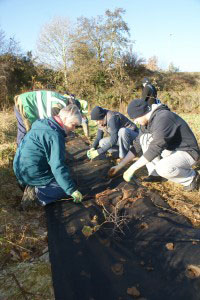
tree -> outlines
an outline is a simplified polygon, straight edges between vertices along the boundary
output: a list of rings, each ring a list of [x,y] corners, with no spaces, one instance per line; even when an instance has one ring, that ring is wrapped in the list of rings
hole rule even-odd
[[[0,30],[0,55],[10,54],[15,55],[17,55],[21,53],[21,49],[20,48],[18,40],[17,42],[14,36],[9,38],[7,38],[5,33],[1,28]]]
[[[61,70],[63,73],[65,81],[65,84],[67,84],[67,75],[69,64],[70,66],[69,50],[72,46],[73,40],[73,26],[71,22],[66,18],[56,17],[49,23],[44,26],[41,31],[37,43],[37,53],[39,61],[46,65],[47,67],[51,67],[55,70]]]
[[[121,7],[112,12],[106,9],[105,16],[98,16],[94,18],[89,19],[84,17],[79,18],[78,21],[77,40],[87,44],[90,49],[94,52],[99,63],[105,63],[110,66],[112,66],[117,58],[118,58],[130,42],[129,38],[129,29],[126,23],[122,18],[122,16],[125,12]]]
[[[79,18],[77,22],[77,29],[73,36],[73,44],[70,51],[71,55],[71,65],[69,69],[69,82],[70,86],[74,92],[78,90],[82,95],[93,94],[92,98],[100,102],[107,90],[113,87],[113,75],[116,69],[120,72],[121,68],[119,68],[119,61],[128,48],[130,43],[129,36],[129,29],[122,17],[125,11],[119,8],[114,11],[107,10],[103,16],[99,16],[88,19],[84,17]]]
[[[146,63],[146,68],[147,68],[152,71],[157,71],[159,70],[158,63],[158,58],[157,56],[153,56],[149,58],[147,64]]]
[[[5,49],[5,34],[3,30],[0,30],[0,55],[2,55],[4,53]]]
[[[173,73],[181,71],[179,69],[179,68],[174,65],[173,62],[171,62],[168,67],[168,72]]]

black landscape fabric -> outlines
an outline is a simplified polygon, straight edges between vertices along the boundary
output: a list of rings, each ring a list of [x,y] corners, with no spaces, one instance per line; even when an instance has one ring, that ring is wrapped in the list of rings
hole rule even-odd
[[[107,173],[112,164],[108,159],[89,161],[86,156],[87,145],[81,138],[75,138],[69,142],[67,148],[70,156],[75,159],[69,162],[73,175],[85,197],[83,204],[75,204],[70,201],[58,202],[46,207],[49,249],[55,298],[57,300],[126,300],[130,299],[163,300],[196,300],[200,298],[200,230],[193,228],[187,219],[175,212],[156,194],[150,192],[135,182],[128,184],[124,182],[122,176],[112,179],[108,178]],[[107,222],[113,219],[115,223],[104,222],[106,217]]]

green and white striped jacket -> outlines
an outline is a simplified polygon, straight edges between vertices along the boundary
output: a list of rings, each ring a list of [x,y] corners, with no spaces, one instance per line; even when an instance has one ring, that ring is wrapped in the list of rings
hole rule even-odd
[[[27,92],[17,96],[16,95],[14,99],[15,101],[15,105],[17,109],[21,115],[25,126],[27,131],[30,130],[32,123],[38,119],[44,119],[50,117],[52,117],[52,107],[56,107],[59,103],[62,107],[66,107],[69,103],[69,99],[68,99],[60,94],[55,92],[43,90],[39,90],[41,91],[37,91]]]

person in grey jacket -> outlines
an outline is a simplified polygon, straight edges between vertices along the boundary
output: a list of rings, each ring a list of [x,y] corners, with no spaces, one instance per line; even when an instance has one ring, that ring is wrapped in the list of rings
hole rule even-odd
[[[99,106],[95,106],[91,113],[91,120],[95,120],[97,122],[98,128],[97,136],[93,144],[91,149],[87,152],[88,158],[93,159],[99,155],[107,152],[108,151],[113,152],[116,145],[119,150],[119,158],[124,158],[128,152],[131,144],[138,134],[138,130],[137,126],[121,113],[105,109]],[[110,136],[103,138],[105,132]]]
[[[124,159],[115,167],[111,168],[109,173],[112,177],[114,175],[137,155],[142,148],[143,155],[134,163],[128,169],[123,176],[126,181],[130,181],[136,170],[144,166],[148,167],[149,173],[153,176],[160,176],[176,183],[180,183],[184,188],[184,190],[191,191],[199,188],[200,176],[192,167],[197,161],[200,155],[200,151],[195,137],[192,131],[186,122],[179,116],[175,113],[171,112],[167,106],[162,104],[149,106],[145,100],[137,99],[131,102],[128,106],[128,113],[130,117],[143,126],[143,133],[141,130],[132,148]]]

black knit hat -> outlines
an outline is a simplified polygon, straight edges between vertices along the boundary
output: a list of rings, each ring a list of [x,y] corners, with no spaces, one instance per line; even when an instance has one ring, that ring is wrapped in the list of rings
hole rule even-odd
[[[99,106],[95,106],[97,107],[94,107],[91,113],[91,120],[101,120],[105,117],[106,113],[106,110]]]
[[[127,111],[130,118],[135,119],[144,115],[150,111],[150,108],[148,104],[145,100],[141,99],[137,99],[133,100],[129,103]]]

